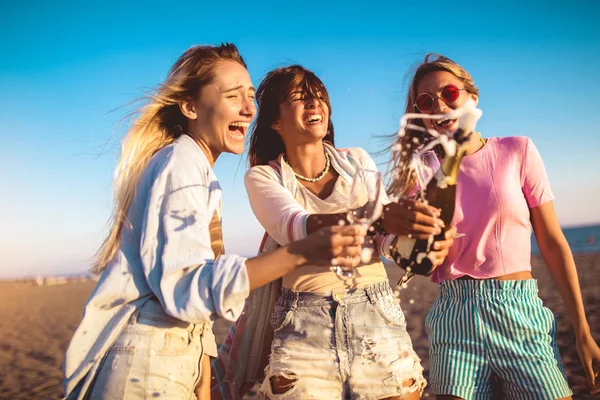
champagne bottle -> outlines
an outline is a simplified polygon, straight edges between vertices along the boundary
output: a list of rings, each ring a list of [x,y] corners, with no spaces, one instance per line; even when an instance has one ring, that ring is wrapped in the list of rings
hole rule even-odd
[[[476,120],[481,116],[481,111],[472,107],[466,111],[466,116],[459,120],[459,127],[454,134],[454,139],[456,143],[455,152],[445,155],[441,167],[428,184],[425,190],[425,198],[429,205],[441,210],[440,218],[444,223],[445,227],[440,234],[424,239],[418,239],[402,237],[398,237],[395,248],[391,253],[397,265],[415,274],[430,276],[435,270],[432,259],[434,241],[445,240],[445,232],[449,228],[454,215],[456,192],[456,185],[461,161],[465,154],[471,140],[478,135],[474,133]]]

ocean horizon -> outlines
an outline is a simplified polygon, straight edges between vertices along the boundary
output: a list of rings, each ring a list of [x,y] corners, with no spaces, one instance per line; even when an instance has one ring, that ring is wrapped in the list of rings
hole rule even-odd
[[[572,252],[575,254],[594,252],[600,252],[600,223],[591,225],[568,227],[562,227],[563,232],[568,242]],[[533,233],[531,238],[532,250],[532,255],[540,255],[538,246]]]
[[[593,224],[591,225],[562,227],[563,232],[569,244],[573,254],[600,252],[600,224]],[[30,274],[19,277],[0,277],[0,281],[8,281],[25,280],[37,277],[56,277],[73,278],[85,275],[93,278],[87,267],[85,268],[80,271],[69,273],[56,273],[48,272],[35,275]],[[539,248],[533,234],[531,235],[531,243],[532,255],[536,256],[540,256]],[[254,257],[256,254],[248,254],[243,257]]]

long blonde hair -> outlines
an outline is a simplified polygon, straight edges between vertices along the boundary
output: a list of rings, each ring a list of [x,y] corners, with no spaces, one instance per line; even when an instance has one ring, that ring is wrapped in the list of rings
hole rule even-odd
[[[432,139],[420,131],[407,129],[405,135],[401,137],[396,134],[392,135],[393,143],[390,147],[393,151],[391,160],[388,166],[388,173],[391,175],[387,190],[389,194],[395,197],[405,195],[410,189],[415,180],[414,173],[410,167],[411,156],[418,147]],[[411,80],[406,101],[405,113],[419,113],[415,106],[417,94],[417,88],[421,80],[426,74],[436,71],[446,71],[457,77],[463,84],[467,92],[478,95],[479,91],[470,74],[460,65],[448,58],[435,53],[428,53],[422,63],[418,65]],[[424,127],[423,121],[419,119],[413,119],[408,123]],[[435,150],[439,152],[440,148]]]
[[[135,112],[138,116],[128,131],[123,141],[121,152],[114,176],[114,206],[109,233],[96,255],[91,271],[100,274],[118,250],[123,224],[128,223],[127,217],[139,178],[155,153],[175,140],[187,131],[187,118],[180,112],[179,104],[195,96],[201,88],[210,83],[214,78],[215,66],[220,62],[228,60],[237,62],[247,68],[235,45],[228,43],[219,46],[194,46],[187,50],[172,66],[164,83],[160,84],[146,99],[147,103]]]

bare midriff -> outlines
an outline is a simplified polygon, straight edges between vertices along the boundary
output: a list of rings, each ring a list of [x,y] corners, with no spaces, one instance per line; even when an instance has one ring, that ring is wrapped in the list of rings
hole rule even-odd
[[[468,275],[457,278],[459,280],[490,280],[490,279],[507,281],[505,280],[523,280],[534,279],[530,271],[522,271],[508,274],[495,277],[482,279],[480,278],[474,278]]]

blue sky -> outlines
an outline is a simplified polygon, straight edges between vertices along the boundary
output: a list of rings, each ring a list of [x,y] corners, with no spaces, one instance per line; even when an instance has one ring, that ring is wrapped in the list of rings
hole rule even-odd
[[[118,123],[132,108],[131,102],[163,80],[171,64],[191,45],[235,42],[246,60],[255,86],[271,68],[298,62],[315,71],[324,81],[331,95],[337,146],[360,146],[373,153],[384,146],[376,137],[396,131],[403,108],[407,70],[432,50],[454,59],[470,71],[480,89],[480,106],[484,113],[478,127],[484,136],[526,135],[532,138],[543,156],[556,198],[557,213],[562,226],[600,223],[600,161],[600,129],[597,120],[600,97],[600,79],[596,76],[600,58],[600,4],[596,1],[557,1],[494,2],[487,7],[479,2],[425,2],[403,6],[402,2],[328,2],[311,4],[304,2],[141,2],[137,3],[113,2],[91,6],[78,2],[24,2],[0,5],[0,188],[0,277],[86,271],[89,260],[105,236],[112,203],[112,176],[126,123]],[[227,252],[254,255],[262,232],[249,207],[243,183],[246,158],[224,155],[215,165],[224,193],[224,227]]]

